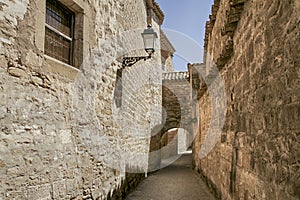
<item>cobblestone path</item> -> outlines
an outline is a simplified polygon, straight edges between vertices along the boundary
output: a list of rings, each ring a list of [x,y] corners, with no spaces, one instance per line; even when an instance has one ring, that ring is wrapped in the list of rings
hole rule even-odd
[[[185,154],[175,162],[167,167],[151,175],[146,179],[128,196],[127,200],[215,200],[214,196],[210,193],[207,187],[200,177],[192,168],[192,159],[191,154]]]

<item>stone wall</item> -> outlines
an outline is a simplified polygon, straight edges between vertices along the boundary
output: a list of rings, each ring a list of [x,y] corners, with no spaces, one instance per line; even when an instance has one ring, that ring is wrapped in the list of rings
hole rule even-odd
[[[169,130],[169,131],[165,133],[165,138],[164,136],[161,138],[164,138],[164,141],[161,142],[161,159],[167,159],[173,156],[177,155],[178,151],[178,129],[174,129],[176,130]]]
[[[165,117],[164,122],[164,127],[163,131],[167,131],[173,128],[183,128],[191,132],[192,132],[190,128],[191,122],[191,89],[189,81],[189,76],[187,72],[172,72],[168,73],[163,73],[163,94],[162,99]]]
[[[299,40],[300,6],[299,1],[293,0],[289,1],[271,0],[261,1],[255,0],[247,1],[239,0],[223,1],[215,0],[210,20],[207,24],[206,42],[205,46],[206,54],[206,76],[213,67],[217,67],[224,82],[227,103],[225,123],[220,136],[215,132],[218,142],[208,155],[203,158],[199,154],[210,141],[206,140],[207,131],[211,124],[211,114],[212,96],[208,90],[202,91],[200,99],[198,103],[200,123],[199,132],[195,141],[195,149],[194,160],[196,169],[200,172],[221,199],[300,199],[300,180],[299,173],[300,157],[299,153],[300,145],[299,123],[300,119],[300,78]]]
[[[189,134],[186,130],[182,129],[178,129],[178,154],[180,154],[185,153],[191,146],[192,148],[192,144],[194,137],[193,139],[193,135]]]
[[[81,63],[77,69],[44,55],[45,9],[45,1],[5,1],[0,4],[0,168],[0,199],[108,199],[114,191],[127,186],[127,182],[134,183],[135,179],[131,181],[125,180],[125,172],[147,172],[148,166],[149,137],[152,127],[161,122],[161,66],[160,51],[156,51],[152,60],[142,61],[131,68],[123,70],[122,104],[119,108],[114,102],[114,89],[116,85],[116,71],[121,68],[120,58],[125,54],[129,54],[133,52],[144,53],[140,34],[147,25],[147,2],[136,0],[106,1],[60,0],[76,13],[76,41],[81,44],[75,49],[80,53],[77,61]],[[159,33],[160,22],[154,12],[153,28]]]
[[[165,73],[174,72],[173,57],[173,56],[175,52],[175,48],[174,48],[169,40],[163,31],[160,32],[161,44],[161,49],[162,67],[163,73]]]
[[[173,147],[165,146],[163,145],[167,143],[161,142],[169,130],[176,128],[181,128],[186,130],[190,133],[192,139],[192,131],[193,121],[191,113],[192,108],[191,103],[191,89],[188,72],[171,72],[169,73],[163,73],[162,100],[162,118],[161,123],[154,127],[152,131],[152,137],[150,142],[150,146],[152,165],[151,169],[155,170],[159,169],[161,162],[161,155],[164,151],[168,152],[172,149],[176,148],[177,149],[177,145]],[[172,152],[177,152],[177,150],[174,151]]]

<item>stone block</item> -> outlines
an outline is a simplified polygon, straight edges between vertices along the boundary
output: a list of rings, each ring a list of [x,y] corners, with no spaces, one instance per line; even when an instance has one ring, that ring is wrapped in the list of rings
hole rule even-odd
[[[72,143],[72,137],[71,130],[60,130],[59,135],[60,133],[60,137],[62,144],[67,144]]]
[[[8,199],[24,199],[28,198],[27,193],[28,192],[24,189],[19,189],[21,190],[10,191],[6,191],[6,193],[5,198],[3,195],[3,199],[7,198]],[[0,193],[0,197],[1,199],[1,195]]]
[[[51,185],[49,184],[44,184],[46,185],[32,186],[28,187],[27,192],[27,198],[30,199],[46,199],[44,200],[50,199],[48,200],[52,199],[51,192]]]
[[[52,198],[57,199],[63,198],[66,197],[66,185],[65,180],[61,180],[63,181],[58,181],[53,183],[52,186]]]
[[[9,74],[15,77],[20,78],[28,77],[28,74],[22,69],[14,67],[10,67],[8,70]]]

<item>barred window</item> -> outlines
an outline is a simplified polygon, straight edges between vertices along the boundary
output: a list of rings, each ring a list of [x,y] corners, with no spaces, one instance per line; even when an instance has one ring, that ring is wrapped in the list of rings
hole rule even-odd
[[[74,34],[74,13],[56,0],[46,0],[46,20],[45,27],[45,54],[70,65],[73,65],[73,50],[74,40],[73,42]]]

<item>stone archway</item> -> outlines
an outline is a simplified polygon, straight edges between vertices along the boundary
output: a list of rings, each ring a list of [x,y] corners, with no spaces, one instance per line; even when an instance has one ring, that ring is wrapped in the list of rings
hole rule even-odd
[[[162,97],[163,115],[163,119],[161,124],[157,126],[152,130],[152,134],[150,148],[149,169],[158,168],[160,165],[161,160],[165,156],[161,154],[167,149],[166,151],[171,151],[165,154],[173,155],[174,151],[177,155],[178,151],[178,142],[176,142],[177,132],[169,133],[170,130],[175,129],[184,129],[188,133],[190,138],[193,138],[193,125],[197,120],[192,111],[192,85],[190,82],[189,72],[173,72],[163,74]],[[173,136],[167,136],[168,142],[166,142],[166,134],[173,134]]]

